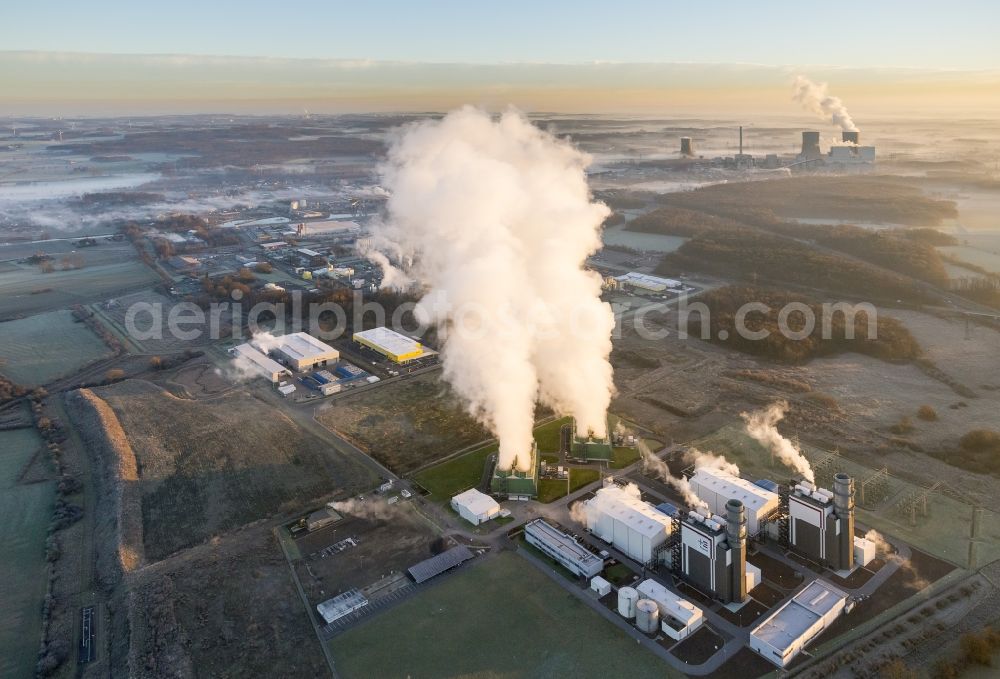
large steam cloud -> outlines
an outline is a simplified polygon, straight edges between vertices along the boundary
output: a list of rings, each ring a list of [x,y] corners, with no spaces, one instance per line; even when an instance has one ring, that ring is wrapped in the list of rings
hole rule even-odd
[[[467,106],[440,119],[406,126],[393,139],[381,174],[389,195],[386,218],[375,226],[368,256],[385,270],[385,285],[400,287],[415,284],[424,292],[416,314],[421,321],[436,325],[442,338],[443,375],[468,405],[469,410],[500,439],[500,468],[528,468],[535,402],[539,400],[559,413],[576,416],[578,431],[606,436],[606,412],[614,389],[609,358],[614,320],[610,307],[600,300],[601,277],[582,268],[587,257],[600,248],[600,226],[610,210],[601,203],[592,202],[584,171],[590,160],[584,153],[531,125],[522,114],[510,110],[496,120],[479,110]]]
[[[789,406],[786,401],[779,401],[772,404],[765,409],[749,413],[745,412],[741,414],[746,423],[746,430],[749,435],[769,450],[776,457],[785,464],[798,472],[811,483],[815,483],[815,475],[808,461],[800,450],[789,440],[780,433],[777,428],[777,423],[784,418]]]
[[[840,98],[827,94],[827,83],[817,83],[799,74],[795,79],[793,86],[794,90],[793,98],[807,110],[847,131],[854,131],[858,129]]]

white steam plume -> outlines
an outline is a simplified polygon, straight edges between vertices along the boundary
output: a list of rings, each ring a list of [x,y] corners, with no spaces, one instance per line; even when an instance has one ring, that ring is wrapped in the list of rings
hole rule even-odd
[[[396,510],[384,500],[375,498],[364,501],[353,498],[348,500],[331,502],[326,505],[339,513],[375,520],[385,520],[391,518],[394,514]]]
[[[867,531],[864,538],[874,543],[877,554],[889,562],[898,564],[899,568],[910,574],[911,580],[906,586],[917,591],[921,591],[931,584],[926,578],[919,574],[909,559],[902,557],[884,538],[878,531],[872,529]]]
[[[479,110],[467,106],[440,119],[405,126],[393,139],[380,174],[389,194],[386,219],[374,225],[369,257],[385,270],[385,286],[402,287],[412,280],[424,293],[415,313],[420,321],[437,326],[442,343],[443,375],[468,406],[468,410],[500,439],[499,468],[527,468],[536,400],[561,413],[575,416],[579,433],[606,437],[606,412],[613,392],[612,369],[609,360],[614,319],[609,305],[600,301],[601,277],[584,269],[586,258],[601,247],[600,230],[609,208],[592,201],[584,171],[590,159],[580,151],[531,125],[523,115],[510,109],[497,120]]]
[[[736,477],[740,477],[740,468],[735,464],[730,462],[723,456],[719,456],[708,452],[704,452],[692,447],[686,450],[684,454],[685,459],[696,468],[707,468],[719,470],[732,476]]]
[[[786,414],[789,406],[787,402],[782,400],[774,403],[764,409],[750,413],[745,412],[740,414],[746,423],[746,430],[749,435],[770,451],[785,464],[800,473],[809,483],[815,483],[815,475],[808,461],[799,449],[779,432],[776,425]]]
[[[666,463],[649,449],[645,442],[639,440],[637,447],[641,455],[642,469],[644,474],[655,476],[678,491],[689,506],[699,508],[708,506],[702,499],[697,496],[688,479],[678,476],[674,476]]]
[[[793,99],[800,103],[805,109],[834,124],[846,131],[854,131],[858,129],[840,98],[827,94],[827,83],[817,83],[801,75],[797,75],[793,85],[794,90]]]

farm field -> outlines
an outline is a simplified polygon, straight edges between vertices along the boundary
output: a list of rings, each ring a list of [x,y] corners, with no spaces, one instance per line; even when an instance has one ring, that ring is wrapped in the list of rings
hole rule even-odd
[[[0,581],[4,582],[5,595],[0,601],[0,676],[12,679],[33,678],[40,639],[42,603],[46,592],[45,543],[54,497],[54,484],[50,481],[18,485],[17,477],[43,443],[34,429],[0,430],[0,516],[4,517],[0,525]]]
[[[370,487],[375,480],[371,472],[358,461],[350,459],[267,404],[242,389],[202,401],[177,397],[150,382],[129,380],[94,392],[113,408],[139,464],[144,547],[148,558],[155,560],[246,523],[278,513],[287,513],[309,506],[310,501],[353,493]]]
[[[17,383],[27,386],[38,386],[75,372],[86,365],[110,355],[110,350],[86,325],[75,321],[71,311],[61,310],[39,314],[25,318],[0,323],[0,372]]]
[[[73,270],[58,270],[43,274],[37,266],[11,263],[7,262],[0,272],[0,318],[11,318],[69,306],[78,303],[87,303],[153,284],[159,280],[153,271],[132,256],[122,253],[118,259]]]
[[[349,395],[330,402],[317,416],[321,423],[335,431],[363,449],[396,474],[405,474],[425,464],[490,437],[489,433],[468,414],[436,372],[396,381],[355,395]]]
[[[566,676],[603,678],[611,676],[646,677],[679,677],[670,668],[653,655],[636,647],[636,643],[517,554],[505,552],[480,564],[476,564],[394,608],[391,613],[376,616],[330,641],[330,647],[338,674],[346,679],[358,677],[539,677]]]

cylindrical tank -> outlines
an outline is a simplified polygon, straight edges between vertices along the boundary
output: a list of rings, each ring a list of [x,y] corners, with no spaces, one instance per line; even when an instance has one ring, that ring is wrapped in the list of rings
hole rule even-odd
[[[636,627],[641,631],[645,633],[650,634],[657,632],[660,620],[659,613],[659,609],[656,603],[649,599],[641,599],[635,603],[635,611]]]
[[[619,589],[618,594],[618,611],[620,615],[628,619],[634,618],[636,614],[636,603],[639,599],[638,591],[634,588],[626,586]]]

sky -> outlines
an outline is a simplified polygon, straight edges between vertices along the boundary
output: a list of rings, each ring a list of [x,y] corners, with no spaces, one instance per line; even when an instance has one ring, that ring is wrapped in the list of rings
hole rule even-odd
[[[341,1],[173,0],[169,3],[102,0],[89,2],[50,0],[44,3],[14,2],[4,7],[0,24],[0,113],[71,109],[208,110],[280,110],[311,105],[318,110],[438,110],[465,101],[492,106],[506,101],[526,108],[615,110],[656,110],[673,102],[679,106],[765,104],[797,71],[831,82],[831,87],[862,98],[883,91],[887,99],[958,109],[974,105],[988,109],[998,104],[1000,2],[955,0],[946,4],[915,1],[817,3],[719,0],[698,3],[661,0],[455,2]]]

